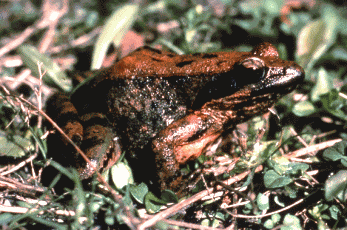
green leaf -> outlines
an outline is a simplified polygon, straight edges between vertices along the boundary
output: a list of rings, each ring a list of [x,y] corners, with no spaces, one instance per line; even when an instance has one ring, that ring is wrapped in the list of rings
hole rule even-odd
[[[252,15],[246,19],[239,20],[235,20],[234,23],[239,26],[248,31],[254,34],[262,34],[270,36],[276,36],[278,32],[277,30],[274,30],[273,25],[274,21],[280,13],[280,9],[281,9],[284,2],[283,0],[264,0],[260,1],[241,1],[239,5],[241,12],[247,15]]]
[[[95,48],[93,54],[91,68],[92,70],[99,69],[101,66],[104,58],[109,47],[112,42],[115,46],[119,46],[123,38],[131,27],[135,20],[137,16],[139,10],[139,6],[135,4],[127,4],[115,11],[110,17],[107,21],[95,45]]]
[[[292,110],[295,115],[300,117],[309,116],[314,113],[316,112],[316,110],[314,106],[311,102],[307,101],[301,101],[297,103],[296,103],[293,108]]]
[[[272,229],[278,224],[281,219],[281,215],[276,213],[275,215],[274,213],[271,217],[271,219],[266,220],[264,224],[264,228],[265,227],[269,229]]]
[[[118,189],[121,189],[126,185],[134,183],[134,180],[131,169],[128,165],[123,162],[120,162],[115,165],[111,167],[111,170],[112,180],[115,185]]]
[[[337,143],[333,146],[323,151],[323,157],[325,160],[336,161],[341,160],[341,162],[346,168],[347,166],[347,156],[344,156],[345,153],[344,150],[346,146],[346,142],[341,142]]]
[[[79,173],[74,169],[70,170],[72,171],[71,176],[74,182],[74,189],[72,192],[73,199],[75,210],[76,219],[75,220],[73,224],[73,225],[77,226],[79,224],[78,220],[83,216],[85,216],[88,212],[89,214],[89,205],[87,204],[86,195],[86,194],[83,188],[82,182],[80,179]]]
[[[12,220],[14,218],[13,214],[9,213],[2,213],[0,216],[0,224],[1,226],[5,226],[9,224]]]
[[[34,47],[30,45],[21,45],[18,49],[24,63],[31,71],[34,76],[39,77],[40,75],[38,68],[38,63],[43,63],[41,70],[42,74],[45,70],[46,72],[43,78],[43,81],[50,85],[55,85],[64,91],[67,92],[71,91],[72,87],[72,81],[67,76],[53,60],[46,55],[41,53]]]
[[[267,219],[264,223],[264,227],[268,229],[273,229],[275,227],[275,223],[270,219]]]
[[[336,197],[339,196],[340,199],[344,202],[346,201],[347,189],[347,170],[340,170],[340,171],[326,180],[325,185],[325,197],[327,201],[331,201],[332,200]]]
[[[296,162],[291,162],[288,164],[289,170],[286,172],[289,174],[294,175],[304,172],[309,169],[309,165],[304,163]]]
[[[266,172],[264,176],[264,183],[267,188],[277,188],[282,187],[291,183],[292,181],[292,179],[288,177],[279,175],[278,173],[273,170],[270,170]]]
[[[271,217],[271,220],[275,223],[279,223],[279,222],[281,219],[281,215],[277,213],[275,215],[274,213]]]
[[[251,203],[247,203],[242,210],[244,214],[250,214],[253,209],[253,207]]]
[[[94,195],[91,199],[90,206],[89,204],[91,212],[96,213],[100,210],[101,207],[105,204],[104,199],[103,197],[95,196]]]
[[[112,212],[112,210],[108,209],[105,214],[105,222],[106,224],[111,226],[115,224],[115,218]]]
[[[318,72],[317,81],[311,92],[311,98],[313,102],[320,100],[320,95],[326,94],[327,93],[331,91],[334,87],[330,78],[330,76],[326,70],[322,67],[321,67]]]
[[[331,219],[328,215],[323,213],[325,211],[330,207],[326,204],[321,203],[315,206],[311,209],[308,210],[309,214],[311,214],[313,218],[317,221],[317,229],[327,229],[328,227],[324,220],[329,220]]]
[[[330,215],[333,219],[338,220],[339,216],[339,212],[340,214],[341,212],[337,205],[333,205],[330,207],[329,208]]]
[[[340,47],[334,47],[331,52],[328,53],[324,56],[322,61],[337,61],[341,60],[343,61],[347,61],[347,52],[344,48]]]
[[[331,46],[335,43],[339,27],[339,13],[332,7],[326,4],[323,14],[325,16],[310,23],[303,27],[298,36],[297,53],[296,55],[298,59],[301,66],[307,66],[308,72],[312,69],[315,64],[326,52]]]
[[[166,190],[162,191],[161,195],[161,199],[167,203],[178,203],[178,198],[177,196],[173,191],[169,190]]]
[[[29,151],[34,151],[35,147],[31,141],[18,135],[13,135],[7,134],[3,131],[0,131],[0,156],[15,157],[22,157],[26,155]]]
[[[279,15],[281,10],[284,3],[284,0],[264,0],[263,8],[264,6],[264,8],[267,12],[268,13],[272,15]]]
[[[275,173],[277,173],[281,175],[295,175],[300,174],[301,176],[301,173],[306,171],[309,167],[308,165],[304,163],[294,162],[289,162],[287,158],[280,156],[278,157],[274,157],[272,163],[271,161],[273,169],[277,172]]]
[[[279,229],[284,230],[301,230],[302,228],[300,224],[300,222],[299,218],[293,215],[289,214],[288,214],[284,217],[283,224],[284,226]]]
[[[293,199],[297,198],[298,189],[299,188],[292,184],[288,184],[290,185],[285,186],[285,190],[289,197]]]
[[[148,192],[148,188],[146,184],[144,183],[142,183],[136,186],[134,185],[130,185],[129,189],[130,193],[134,198],[136,201],[142,204],[144,203],[144,200],[145,196]]]
[[[335,116],[346,121],[347,119],[347,115],[344,111],[344,106],[345,108],[346,103],[345,99],[344,99],[339,96],[339,93],[335,88],[328,93],[320,96],[321,101],[323,104],[324,109]]]
[[[18,201],[17,204],[18,206],[22,207],[29,208],[29,209],[34,207],[34,205],[27,202],[22,201]]]
[[[170,228],[170,225],[167,223],[163,221],[158,221],[153,228],[153,229],[162,230],[174,229],[175,228]]]
[[[268,210],[269,208],[269,200],[268,196],[265,195],[261,193],[259,193],[257,197],[257,200],[256,201],[259,209],[262,210]]]
[[[216,228],[220,226],[221,222],[220,220],[216,219],[203,219],[205,220],[201,221],[201,226]]]
[[[145,207],[148,213],[153,214],[159,212],[162,206],[166,204],[166,202],[156,197],[152,192],[148,192],[145,197],[144,201]]]
[[[285,207],[285,204],[284,203],[280,201],[278,196],[275,196],[274,199],[275,203],[281,207]]]
[[[268,163],[271,168],[277,173],[281,175],[286,175],[288,170],[291,168],[289,167],[290,161],[286,158],[280,155],[274,155],[270,160],[269,158]]]

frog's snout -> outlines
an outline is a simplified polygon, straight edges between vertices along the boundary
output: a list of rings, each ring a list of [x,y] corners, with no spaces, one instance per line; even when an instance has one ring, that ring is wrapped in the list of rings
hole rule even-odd
[[[301,66],[297,65],[295,65],[295,66],[287,68],[286,71],[286,76],[290,76],[294,82],[301,83],[304,79],[305,75],[305,71],[304,70]]]

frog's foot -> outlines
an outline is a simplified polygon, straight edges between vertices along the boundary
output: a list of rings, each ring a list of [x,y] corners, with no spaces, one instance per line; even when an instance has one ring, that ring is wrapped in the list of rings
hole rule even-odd
[[[168,189],[174,192],[178,197],[179,198],[181,198],[192,193],[192,192],[196,187],[197,183],[201,180],[201,176],[200,173],[196,174],[197,173],[190,173],[186,175],[180,172],[174,176],[172,175],[170,178],[166,178],[164,182],[164,180],[160,180],[160,184],[161,188],[162,191],[166,189]]]

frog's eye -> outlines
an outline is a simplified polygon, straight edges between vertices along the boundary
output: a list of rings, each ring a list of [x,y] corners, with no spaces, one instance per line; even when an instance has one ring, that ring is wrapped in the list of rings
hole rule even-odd
[[[260,59],[255,57],[250,57],[252,58],[248,58],[242,61],[240,64],[246,68],[255,70],[262,69],[265,65],[263,61],[263,60]]]
[[[265,66],[264,61],[259,58],[255,57],[251,57],[246,59],[239,63],[238,67],[235,69],[245,78],[241,78],[243,79],[245,84],[254,83],[258,82],[259,81],[264,77],[265,73]]]

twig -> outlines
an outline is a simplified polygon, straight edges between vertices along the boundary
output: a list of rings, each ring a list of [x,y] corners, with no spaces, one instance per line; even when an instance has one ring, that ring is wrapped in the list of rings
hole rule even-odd
[[[44,211],[40,211],[36,208],[32,208],[18,207],[10,206],[0,205],[0,212],[18,213],[22,213],[23,214],[28,212],[28,211],[32,212],[36,212],[39,211],[39,213],[40,215],[44,214]],[[75,212],[73,211],[61,210],[57,210],[56,209],[55,214],[59,215],[70,216],[74,216],[75,214]]]
[[[2,176],[4,176],[13,172],[19,169],[24,166],[28,163],[30,162],[37,157],[37,154],[34,154],[32,155],[27,159],[24,161],[23,161],[16,166],[15,166],[8,170],[0,174]]]
[[[229,185],[230,185],[239,181],[240,181],[246,177],[251,171],[252,170],[247,170],[249,171],[246,171],[231,178],[225,181],[223,181],[224,184]],[[256,168],[255,172],[258,172],[262,170],[263,168],[263,166],[261,165]],[[217,190],[221,189],[221,185],[219,188],[217,185]]]
[[[5,188],[19,191],[19,192],[35,196],[36,192],[43,193],[44,191],[45,190],[39,187],[24,184],[12,179],[6,177],[0,176],[0,188]]]
[[[226,211],[231,215],[237,218],[253,219],[258,218],[262,218],[273,215],[274,214],[282,212],[291,208],[303,202],[304,200],[305,199],[301,199],[288,206],[286,206],[286,207],[273,212],[261,215],[257,215],[253,216],[248,215],[236,214],[236,215],[232,213],[227,210]]]
[[[26,29],[19,35],[10,42],[0,49],[0,57],[1,57],[16,48],[20,45],[33,34],[36,30],[44,28],[48,26],[53,22],[58,21],[68,10],[68,0],[64,0],[61,9],[55,9],[58,8],[49,2],[51,1],[44,1],[43,6],[44,9],[42,17],[32,26],[31,26]],[[50,6],[52,7],[47,7]]]
[[[201,199],[208,195],[212,196],[214,194],[211,194],[214,188],[210,188],[200,192],[185,200],[165,210],[160,212],[138,226],[138,230],[143,230],[152,226],[159,221],[164,219],[170,216],[184,208]],[[241,180],[247,176],[251,171],[252,170],[249,170],[236,176],[226,181],[224,181],[224,183],[229,185],[236,182]],[[256,172],[257,172],[262,170],[262,166],[258,166],[256,170]],[[217,190],[222,188],[221,186],[217,186]]]
[[[315,145],[309,146],[305,148],[299,149],[301,150],[294,151],[287,155],[284,156],[289,159],[291,158],[295,158],[306,155],[310,153],[324,149],[325,149],[334,145],[337,143],[342,141],[342,139],[334,139],[336,140],[332,140],[321,143]]]
[[[194,229],[209,230],[222,230],[221,228],[217,228],[204,226],[196,224],[189,223],[185,222],[172,220],[166,219],[167,220],[162,220],[165,222],[171,225],[178,226],[190,229]]]
[[[308,145],[302,137],[300,137],[294,129],[294,128],[291,127],[290,130],[296,137],[299,141],[300,142],[306,147],[308,147]]]
[[[197,201],[210,194],[213,190],[213,188],[211,188],[200,192],[185,200],[155,215],[149,219],[138,226],[138,230],[144,230],[152,226],[159,221],[166,218],[184,208]]]

